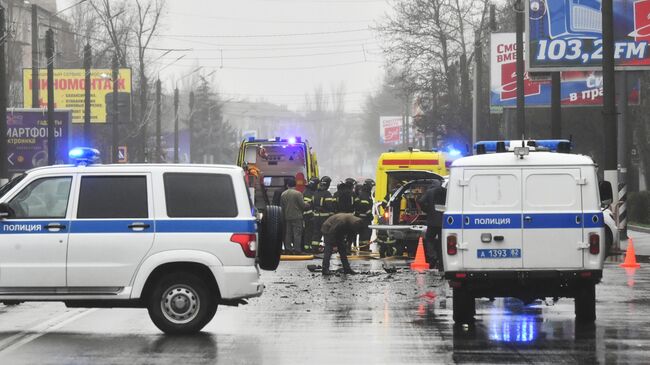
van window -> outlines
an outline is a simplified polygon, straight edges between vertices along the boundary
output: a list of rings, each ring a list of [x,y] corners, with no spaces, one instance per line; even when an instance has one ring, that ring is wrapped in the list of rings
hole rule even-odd
[[[494,208],[501,208],[514,207],[518,205],[520,200],[520,185],[517,176],[506,174],[478,174],[472,176],[469,182],[470,201],[472,206]]]
[[[77,218],[84,219],[136,218],[148,218],[148,204],[146,176],[83,176],[81,180]]]
[[[576,178],[570,174],[531,174],[526,179],[526,204],[531,207],[571,207],[575,205],[578,198],[579,189],[577,189]]]
[[[164,173],[165,192],[168,216],[174,218],[195,218],[208,217],[213,218],[236,217],[238,212],[232,179],[229,175],[219,174],[179,173]]]

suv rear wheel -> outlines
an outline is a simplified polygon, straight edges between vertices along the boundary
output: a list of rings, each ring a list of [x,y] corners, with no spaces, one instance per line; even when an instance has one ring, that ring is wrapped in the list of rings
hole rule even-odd
[[[268,206],[265,211],[260,225],[259,238],[260,242],[258,251],[259,265],[263,270],[274,270],[279,266],[282,247],[282,233],[283,225],[281,208],[277,206]]]
[[[176,272],[162,276],[153,289],[149,298],[148,309],[151,320],[160,330],[168,334],[189,334],[198,332],[211,321],[215,314],[217,309],[216,293],[210,290],[204,280],[193,274],[185,272]]]
[[[454,288],[453,291],[453,319],[455,323],[472,323],[474,319],[475,309],[475,299],[471,293],[464,289],[460,288]]]
[[[595,296],[595,283],[589,283],[580,286],[577,291],[575,299],[575,309],[576,321],[584,323],[590,323],[596,321]]]

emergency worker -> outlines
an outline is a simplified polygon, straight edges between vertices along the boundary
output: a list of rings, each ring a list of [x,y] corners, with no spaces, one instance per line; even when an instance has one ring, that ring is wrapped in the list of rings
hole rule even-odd
[[[285,235],[284,244],[286,253],[290,255],[299,254],[302,249],[303,219],[303,213],[305,209],[305,205],[302,194],[296,188],[296,181],[290,178],[287,182],[287,189],[282,194],[280,200],[280,204],[284,218],[285,225],[284,229]]]
[[[325,246],[322,267],[322,275],[330,275],[330,261],[334,246],[337,246],[339,254],[345,274],[353,275],[357,274],[350,266],[347,256],[347,248],[345,242],[346,236],[357,235],[363,228],[364,224],[363,220],[350,213],[338,213],[326,219],[321,228],[321,232],[323,233]]]
[[[380,258],[395,256],[403,256],[403,248],[398,250],[397,244],[397,240],[386,231],[382,230],[378,230],[377,235],[377,242],[379,249]],[[388,211],[390,199],[393,194],[399,187],[398,184],[397,186],[393,186],[380,203],[385,213]],[[388,216],[385,214],[378,217],[379,224],[390,224]]]
[[[303,194],[303,198],[305,205],[305,211],[303,212],[304,228],[303,251],[306,252],[312,252],[311,243],[313,235],[314,214],[313,207],[313,198],[316,191],[318,187],[320,180],[316,177],[312,177],[307,184],[305,190]]]
[[[441,234],[443,214],[435,209],[435,204],[445,204],[446,196],[446,189],[443,188],[440,181],[435,180],[418,202],[422,210],[427,216],[427,228],[425,236],[425,242],[424,247],[426,260],[431,266],[437,268],[439,271],[443,271]]]
[[[351,178],[347,178],[344,182],[340,182],[337,186],[337,190],[333,196],[335,200],[336,204],[335,213],[354,213],[354,202],[355,198],[353,193],[354,189],[355,180]],[[348,253],[350,253],[352,248],[352,244],[356,241],[356,236],[351,236],[345,238],[346,244],[347,242]]]
[[[361,187],[358,194],[355,198],[354,203],[354,214],[363,220],[365,226],[359,235],[359,249],[362,251],[370,251],[370,241],[372,230],[368,227],[371,223],[373,218],[372,211],[372,189],[375,185],[375,182],[371,179],[366,179]]]
[[[323,176],[320,181],[318,188],[313,197],[313,205],[314,217],[312,230],[313,234],[311,243],[313,252],[318,254],[322,236],[321,227],[326,220],[335,213],[335,200],[329,190],[331,179],[327,176]]]

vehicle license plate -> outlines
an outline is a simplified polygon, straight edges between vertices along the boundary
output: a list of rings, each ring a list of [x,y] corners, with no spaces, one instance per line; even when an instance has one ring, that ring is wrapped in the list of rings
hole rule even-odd
[[[504,249],[477,249],[477,258],[482,259],[489,259],[510,258],[521,258],[521,249],[512,249],[506,248]]]

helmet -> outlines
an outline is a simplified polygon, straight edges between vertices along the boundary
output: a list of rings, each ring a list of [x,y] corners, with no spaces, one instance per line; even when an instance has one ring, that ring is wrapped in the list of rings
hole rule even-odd
[[[347,184],[351,186],[353,186],[357,184],[357,181],[353,178],[346,178],[345,180],[345,184]]]
[[[322,190],[326,190],[330,187],[331,181],[332,181],[330,177],[326,176],[323,176],[320,181],[319,188]]]
[[[374,180],[370,179],[366,179],[363,184],[363,189],[369,192],[370,192],[375,185],[375,184]]]
[[[306,187],[312,190],[316,190],[320,181],[319,178],[315,177],[312,177],[309,181]]]

